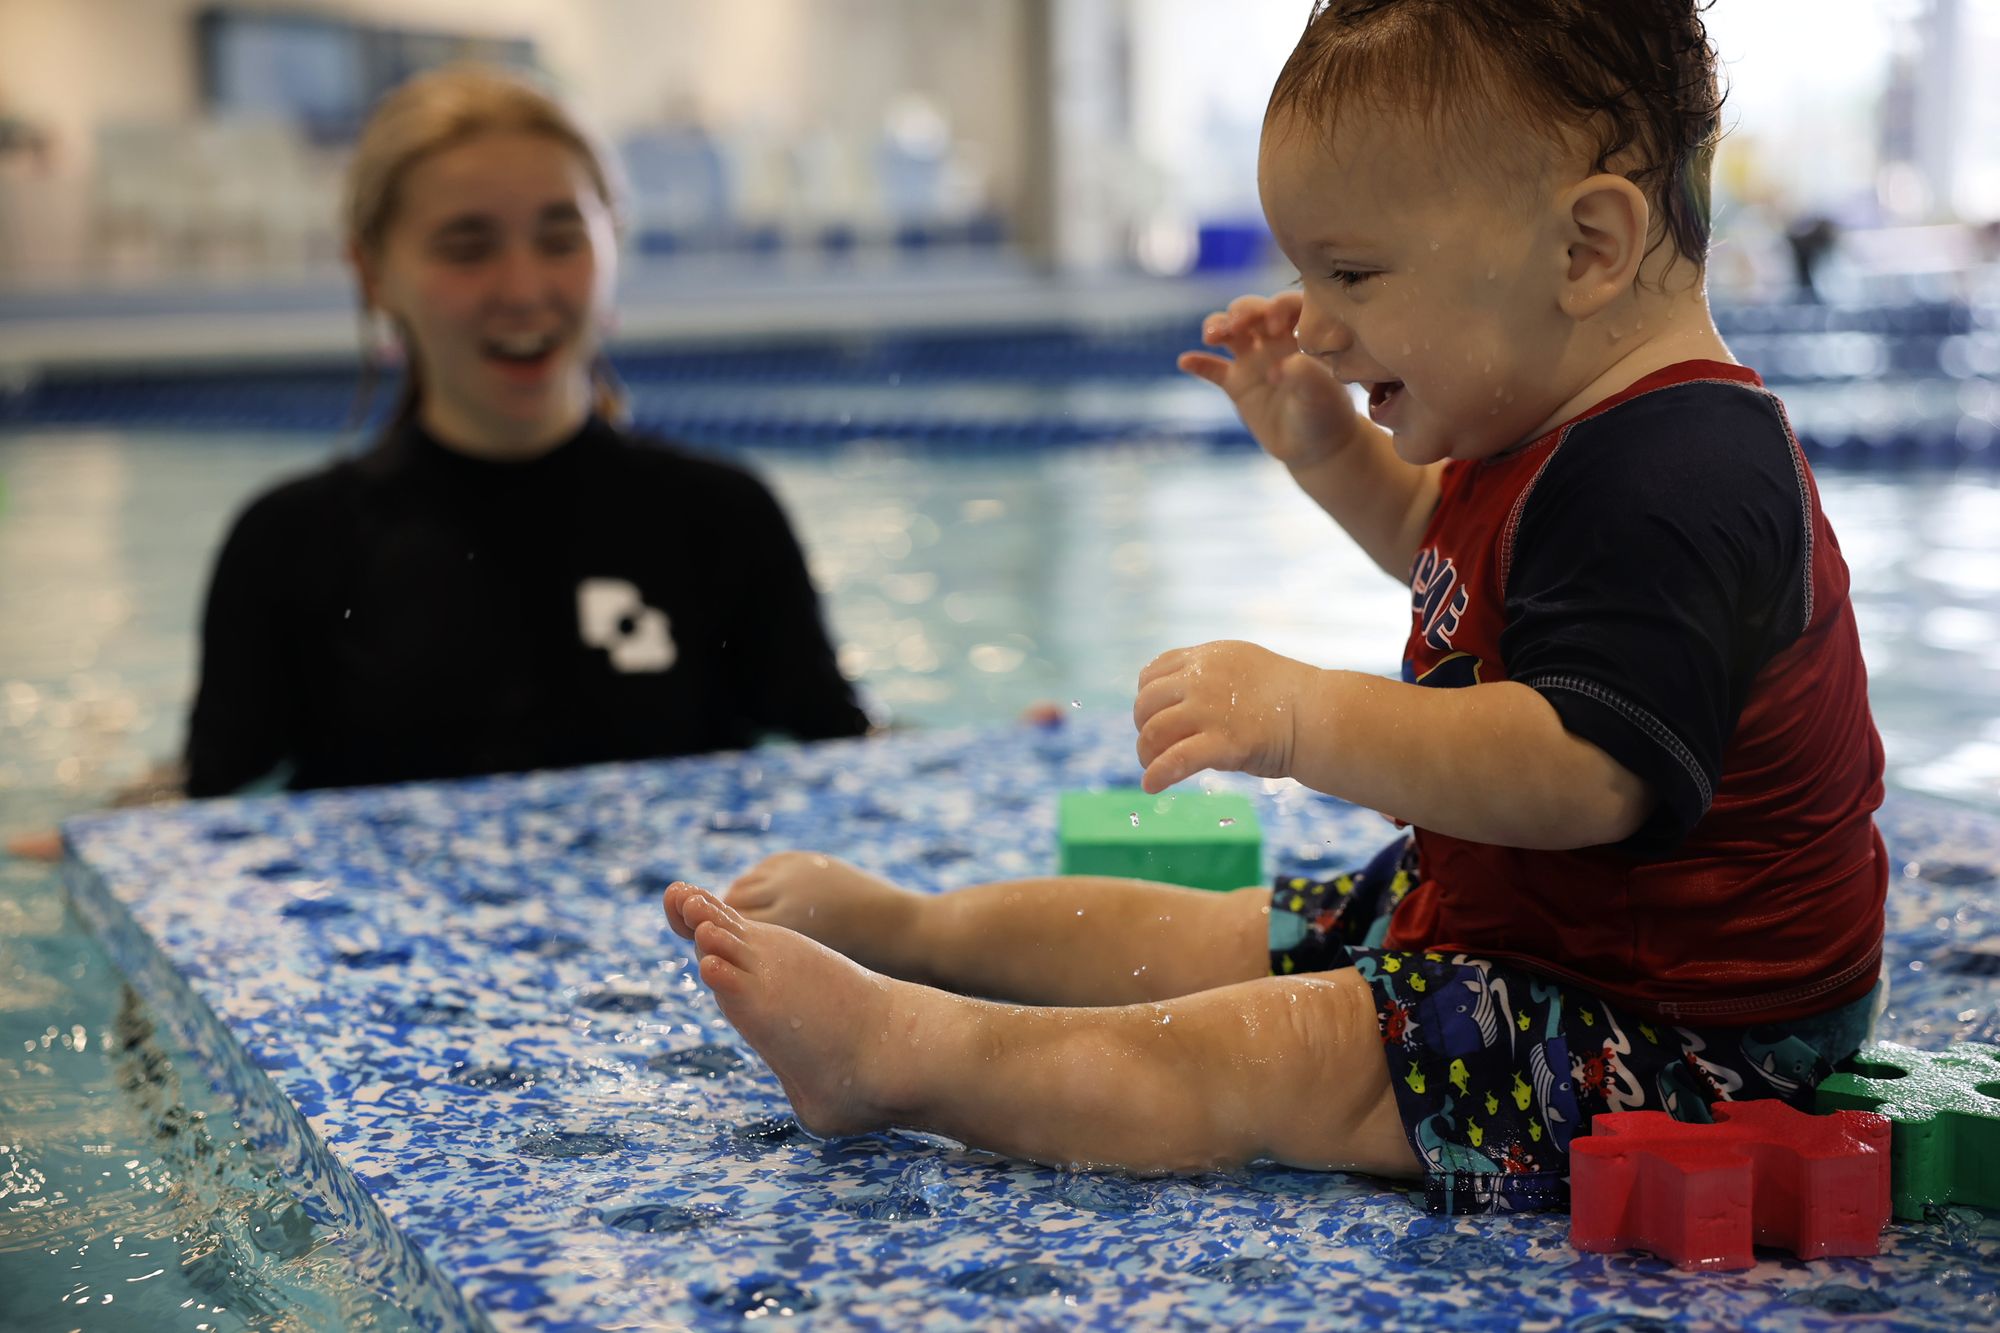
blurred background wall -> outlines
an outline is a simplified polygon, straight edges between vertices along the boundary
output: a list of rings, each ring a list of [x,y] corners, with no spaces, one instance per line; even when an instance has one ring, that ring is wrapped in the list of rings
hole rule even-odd
[[[542,68],[623,148],[635,185],[633,254],[644,259],[1002,254],[1060,273],[1250,268],[1265,258],[1254,188],[1254,142],[1269,84],[1310,9],[1302,0],[374,0],[0,0],[0,284],[35,287],[311,274],[334,263],[336,187],[346,139],[370,96],[410,70],[466,54]],[[1882,295],[1871,288],[1948,283],[1992,260],[2000,199],[2000,107],[1985,72],[2000,66],[2000,0],[1722,0],[1708,20],[1731,75],[1730,130],[1718,166],[1717,286],[1724,294],[1781,295],[1812,275],[1842,297]]]
[[[11,279],[37,281],[294,268],[332,258],[334,208],[345,145],[373,94],[415,69],[469,55],[541,68],[623,149],[634,178],[636,239],[642,251],[792,244],[844,225],[855,243],[885,240],[896,219],[965,226],[999,213],[1020,218],[1028,173],[1029,26],[1035,5],[962,0],[354,0],[312,4],[214,5],[193,0],[0,0],[0,119],[5,270]]]

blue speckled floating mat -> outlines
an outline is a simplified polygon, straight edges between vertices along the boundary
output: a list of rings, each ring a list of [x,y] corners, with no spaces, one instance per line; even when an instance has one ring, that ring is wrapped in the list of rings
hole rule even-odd
[[[1368,1327],[1519,1329],[1991,1327],[2000,1321],[2000,1218],[1957,1207],[1890,1229],[1880,1258],[1801,1263],[1776,1255],[1742,1275],[1684,1274],[1643,1255],[1578,1255],[1563,1217],[1432,1218],[1415,1194],[1362,1178],[1270,1170],[1170,1181],[1053,1172],[902,1134],[819,1143],[795,1127],[775,1080],[733,1037],[659,913],[659,890],[677,877],[720,887],[769,851],[825,849],[911,886],[940,889],[1052,869],[1057,791],[1135,780],[1129,723],[1107,719],[1059,728],[925,734],[507,779],[216,803],[88,817],[68,825],[76,905],[138,987],[236,1105],[251,1139],[277,1156],[315,1216],[368,1239],[367,1273],[431,1328],[555,1329],[730,1326],[750,1315],[837,1329]],[[1882,817],[1902,873],[1892,886],[1889,955],[1895,990],[1878,1036],[1922,1047],[2000,1039],[2000,818],[1900,799]],[[1381,819],[1286,784],[1217,782],[1254,797],[1265,822],[1270,868],[1343,868],[1390,833]]]

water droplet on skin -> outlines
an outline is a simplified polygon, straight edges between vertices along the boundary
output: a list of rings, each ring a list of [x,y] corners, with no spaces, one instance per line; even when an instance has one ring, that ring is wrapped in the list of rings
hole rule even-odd
[[[789,1019],[791,1029],[797,1030],[803,1027],[803,1019],[797,1016],[794,1016]]]
[[[851,1087],[853,1081],[851,1076],[841,1078],[841,1086],[844,1088]]]
[[[1488,280],[1496,280],[1498,276],[1497,267],[1489,267],[1486,276]]]
[[[1430,243],[1430,249],[1433,251],[1438,251],[1441,247],[1441,242],[1434,240]]]

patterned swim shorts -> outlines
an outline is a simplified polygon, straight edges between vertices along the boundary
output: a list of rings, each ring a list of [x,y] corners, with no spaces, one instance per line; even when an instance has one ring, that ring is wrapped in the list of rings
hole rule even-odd
[[[1371,986],[1400,1119],[1426,1171],[1427,1202],[1438,1213],[1567,1209],[1570,1142],[1600,1113],[1641,1109],[1665,1112],[1683,1121],[1708,1122],[1715,1101],[1777,1098],[1809,1110],[1814,1088],[1866,1041],[1874,1009],[1873,994],[1825,1015],[1774,1026],[1744,1028],[1679,1026],[1628,1014],[1590,993],[1515,965],[1461,955],[1382,949],[1393,912],[1419,880],[1415,842],[1405,836],[1360,870],[1325,880],[1281,876],[1273,887],[1270,938],[1271,970],[1279,975],[1354,967]]]

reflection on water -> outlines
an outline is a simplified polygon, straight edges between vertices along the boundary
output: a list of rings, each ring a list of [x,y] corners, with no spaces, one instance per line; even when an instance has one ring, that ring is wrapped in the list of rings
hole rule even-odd
[[[1038,700],[1126,712],[1137,672],[1159,650],[1214,638],[1242,637],[1320,664],[1392,673],[1407,620],[1407,594],[1373,568],[1275,468],[1253,452],[1139,445],[1005,456],[856,446],[836,453],[756,455],[795,518],[826,596],[844,667],[899,719],[917,725],[1007,721]],[[0,864],[0,1327],[388,1328],[398,1319],[351,1278],[340,1245],[241,1140],[204,1087],[188,1086],[100,950],[64,917],[56,881],[31,866]],[[0,832],[23,832],[96,803],[176,747],[193,668],[191,631],[212,550],[234,507],[273,477],[312,465],[326,450],[320,441],[72,432],[0,437]],[[2000,483],[1990,474],[1827,472],[1819,481],[1851,568],[1874,702],[1896,785],[2000,809]]]
[[[832,453],[753,455],[793,513],[826,596],[844,667],[899,719],[916,724],[1000,721],[1038,699],[1125,710],[1138,669],[1165,647],[1236,636],[1324,665],[1393,672],[1407,615],[1404,594],[1360,555],[1277,469],[1253,452],[1137,445],[1034,453],[951,453],[861,445]],[[0,438],[6,497],[0,532],[0,828],[85,807],[175,748],[193,675],[192,626],[213,547],[235,506],[274,476],[308,467],[326,452],[317,440],[72,432]],[[1827,471],[1819,482],[1851,567],[1876,708],[1896,784],[2000,809],[2000,481],[1985,469],[1960,473]]]
[[[54,880],[16,864],[0,863],[0,1328],[30,1330],[393,1330],[407,1327],[404,1315],[355,1280],[340,1232],[317,1224],[277,1171],[242,1140],[228,1110],[198,1076],[183,1082],[173,1046],[155,1034],[147,1011],[81,926],[67,917]]]

